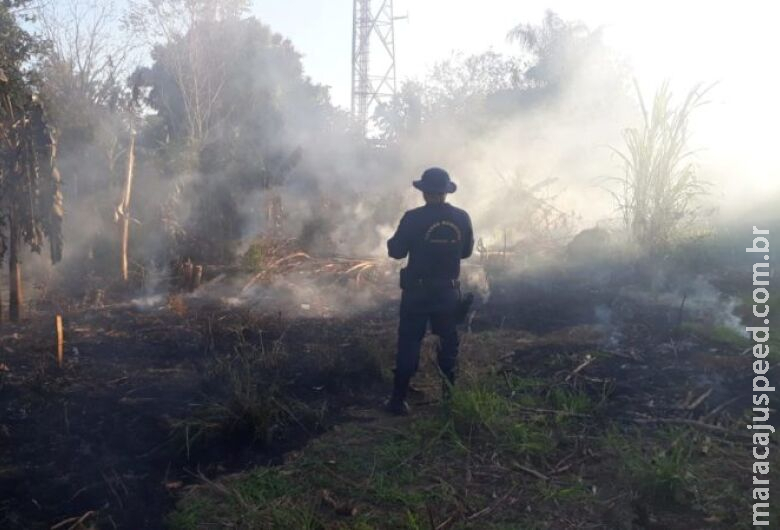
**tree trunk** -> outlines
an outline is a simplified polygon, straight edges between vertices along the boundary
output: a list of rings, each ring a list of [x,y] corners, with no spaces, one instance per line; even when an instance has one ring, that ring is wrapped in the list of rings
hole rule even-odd
[[[18,322],[20,318],[23,303],[21,270],[18,257],[19,233],[13,212],[10,218],[9,243],[9,320],[12,322]]]
[[[126,178],[121,206],[122,217],[120,220],[122,228],[121,241],[121,268],[122,280],[127,282],[129,277],[128,262],[129,229],[130,221],[130,204],[132,189],[135,154],[135,135],[134,132],[131,136],[130,145],[128,151]]]

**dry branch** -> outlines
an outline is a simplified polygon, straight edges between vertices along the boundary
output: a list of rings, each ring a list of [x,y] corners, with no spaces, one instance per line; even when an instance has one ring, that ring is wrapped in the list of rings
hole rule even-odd
[[[91,510],[79,517],[71,517],[64,520],[52,526],[51,525],[51,530],[56,530],[67,527],[67,530],[74,530],[80,526],[86,519],[96,514],[96,512]]]
[[[489,505],[481,510],[471,515],[466,519],[470,520],[474,520],[483,515],[490,513],[502,503],[514,492],[515,488],[513,485],[504,495],[499,498],[493,503]]]
[[[538,471],[526,466],[520,464],[516,462],[513,462],[512,465],[514,469],[524,472],[533,476],[541,480],[548,481],[550,480],[550,478]]]
[[[712,431],[731,436],[739,436],[740,433],[712,424],[696,420],[684,418],[671,418],[649,417],[632,417],[631,421],[642,424],[663,423],[684,425]]]
[[[583,362],[579,365],[566,377],[565,381],[567,382],[570,380],[595,360],[595,357],[589,354],[587,354]]]
[[[711,387],[690,404],[687,407],[688,410],[693,410],[697,408],[700,404],[710,396],[713,391],[713,387]]]

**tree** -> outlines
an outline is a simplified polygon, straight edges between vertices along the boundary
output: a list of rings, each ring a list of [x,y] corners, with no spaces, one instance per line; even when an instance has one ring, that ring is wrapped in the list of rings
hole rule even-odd
[[[118,3],[113,0],[60,0],[39,4],[36,13],[36,25],[46,42],[40,63],[41,94],[51,111],[49,117],[59,133],[60,170],[68,182],[69,201],[73,201],[79,209],[92,214],[96,231],[108,228],[108,219],[98,213],[107,200],[104,196],[120,188],[119,182],[123,181],[120,205],[116,211],[120,229],[120,243],[122,279],[128,279],[127,256],[130,220],[129,216],[134,150],[132,94],[126,83],[138,49],[137,39],[126,29]]]
[[[446,60],[436,63],[424,82],[412,81],[403,84],[399,93],[388,102],[378,105],[374,117],[384,140],[395,141],[404,136],[415,133],[423,123],[440,119],[449,120],[455,118],[478,122],[483,118],[489,117],[485,107],[491,95],[505,91],[519,90],[525,86],[524,71],[527,67],[520,58],[504,56],[492,51],[466,56],[457,54]]]
[[[604,78],[619,77],[604,73],[605,69],[614,68],[610,53],[605,49],[599,30],[590,31],[583,23],[566,21],[552,11],[548,11],[540,24],[519,24],[508,33],[508,39],[520,45],[518,53],[505,55],[490,51],[468,56],[456,55],[435,65],[423,81],[406,83],[398,94],[389,102],[379,106],[374,117],[385,140],[395,141],[406,135],[419,133],[421,124],[427,123],[426,133],[444,123],[448,128],[454,122],[472,135],[482,134],[493,125],[535,105],[543,98],[559,97],[566,88],[583,87],[587,77],[598,83]],[[604,94],[605,103],[609,103],[610,94]],[[582,75],[596,70],[595,75]]]
[[[241,202],[248,194],[281,186],[303,157],[307,145],[315,145],[329,132],[336,119],[325,88],[314,84],[304,75],[300,55],[290,42],[254,18],[241,18],[237,10],[198,11],[199,4],[171,0],[147,9],[163,13],[163,21],[142,22],[141,29],[160,28],[161,41],[152,50],[152,66],[136,69],[130,81],[153,114],[144,133],[144,143],[158,145],[160,157],[166,159],[166,173],[189,175],[182,203],[194,205],[186,213],[188,234],[185,253],[192,258],[230,258],[232,243],[241,237],[244,223]],[[183,23],[164,20],[171,5],[181,5],[188,10]]]
[[[566,21],[552,11],[547,11],[541,25],[521,24],[512,29],[508,36],[509,40],[520,44],[526,54],[530,54],[531,63],[527,70],[526,75],[530,84],[545,88],[550,92],[554,92],[578,74],[578,68],[589,66],[588,56],[595,47],[601,47],[601,38],[600,31],[591,31],[583,23]]]
[[[68,112],[67,106],[80,105],[102,106],[113,109],[119,105],[125,93],[124,83],[139,47],[129,32],[123,30],[124,23],[117,3],[112,0],[101,1],[89,0],[61,0],[57,2],[40,3],[36,11],[35,22],[47,44],[40,67],[45,93],[66,108],[51,109],[58,112]]]
[[[10,278],[9,301],[9,312],[12,322],[19,319],[22,307],[22,283],[19,259],[20,246],[25,242],[33,252],[41,252],[45,240],[49,240],[51,261],[55,263],[62,258],[62,227],[63,209],[59,174],[55,166],[56,146],[52,132],[46,123],[42,106],[34,94],[33,77],[24,68],[39,51],[39,43],[19,26],[14,10],[26,7],[27,2],[21,0],[0,5],[0,33],[3,37],[0,43],[0,130],[0,230],[0,262],[8,253]]]
[[[233,49],[224,49],[225,25],[238,21],[248,8],[248,2],[243,0],[143,0],[132,2],[127,20],[134,32],[152,46],[155,65],[151,70],[140,69],[135,77],[135,86],[148,86],[149,75],[158,77],[158,90],[151,95],[150,104],[158,110],[164,106],[169,118],[179,114],[180,120],[166,122],[172,135],[184,135],[189,143],[199,148],[207,139],[216,114],[216,107],[221,98],[227,77],[228,59]],[[162,84],[170,84],[174,89],[172,94],[160,89]]]
[[[60,0],[56,2],[40,2],[35,9],[35,26],[46,43],[39,62],[40,88],[41,97],[46,104],[48,119],[58,132],[59,141],[60,169],[68,184],[69,200],[88,199],[121,179],[120,161],[125,154],[130,121],[127,112],[131,94],[126,84],[132,65],[137,58],[138,44],[125,29],[118,3],[113,0]]]

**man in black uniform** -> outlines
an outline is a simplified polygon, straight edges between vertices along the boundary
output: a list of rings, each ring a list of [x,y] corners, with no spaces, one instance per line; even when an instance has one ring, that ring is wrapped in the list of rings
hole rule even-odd
[[[401,286],[402,292],[396,363],[393,393],[386,407],[394,414],[404,414],[409,411],[405,400],[410,380],[418,368],[421,344],[429,322],[433,333],[439,337],[437,363],[446,380],[445,389],[455,381],[459,341],[456,326],[456,311],[460,297],[460,260],[467,258],[472,254],[474,243],[471,221],[467,212],[445,203],[446,195],[456,191],[456,185],[451,181],[447,172],[439,168],[430,168],[424,172],[421,179],[413,182],[414,187],[422,191],[426,204],[422,207],[407,211],[402,218],[395,234],[387,243],[389,256],[396,259],[408,258],[407,266],[401,272]]]

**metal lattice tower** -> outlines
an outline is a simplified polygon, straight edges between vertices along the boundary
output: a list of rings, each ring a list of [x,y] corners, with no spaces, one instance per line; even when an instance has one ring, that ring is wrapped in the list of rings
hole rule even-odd
[[[351,111],[354,118],[362,127],[364,135],[368,132],[369,119],[377,104],[393,97],[396,92],[396,72],[393,0],[374,0],[382,3],[376,11],[372,11],[371,0],[354,0],[353,9],[353,25]]]

